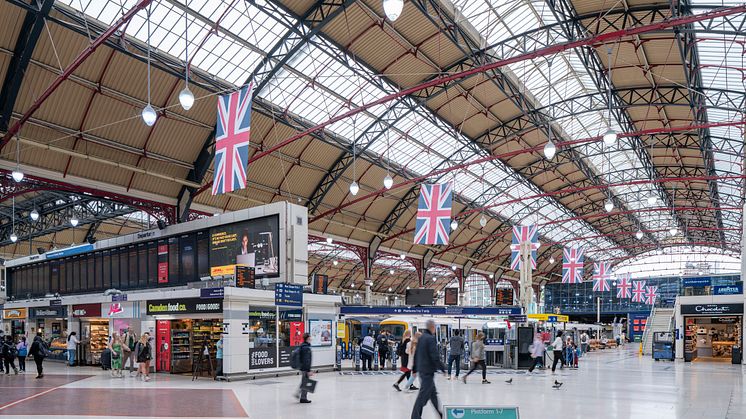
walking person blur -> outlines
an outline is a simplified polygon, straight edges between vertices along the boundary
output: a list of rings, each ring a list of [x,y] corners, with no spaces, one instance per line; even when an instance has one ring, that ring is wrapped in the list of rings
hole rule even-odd
[[[563,356],[563,348],[562,331],[558,331],[556,337],[552,343],[553,355],[554,358],[552,367],[552,371],[554,374],[558,362],[561,362],[561,368],[563,368],[565,363]]]
[[[434,335],[436,330],[435,321],[431,319],[426,321],[426,327],[419,340],[418,349],[415,354],[415,360],[414,371],[420,376],[420,389],[411,414],[411,419],[421,419],[422,415],[422,410],[429,400],[437,411],[440,418],[442,416],[437,395],[437,390],[435,386],[434,377],[435,372],[438,371],[445,373],[445,367],[440,359],[436,340]]]
[[[409,362],[409,356],[407,352],[407,348],[411,341],[411,330],[409,329],[404,332],[401,343],[397,346],[397,356],[399,357],[401,364],[400,370],[402,374],[393,386],[397,391],[401,391],[399,385],[405,378],[408,379],[412,376],[411,371],[408,366]]]
[[[471,360],[473,364],[471,368],[463,378],[464,385],[467,381],[467,377],[480,366],[482,370],[482,384],[491,384],[486,378],[485,346],[484,343],[485,334],[481,332],[478,333],[476,341],[472,343],[471,350]]]
[[[312,403],[307,397],[308,393],[304,385],[310,381],[310,377],[314,375],[311,371],[312,363],[312,353],[310,341],[310,333],[304,333],[303,338],[303,342],[300,347],[300,369],[302,376],[299,393],[300,397],[300,403]]]
[[[389,345],[389,339],[387,330],[382,330],[376,339],[376,343],[378,344],[378,352],[380,368],[381,370],[385,369],[386,360],[388,359],[390,350]]]
[[[136,355],[135,348],[138,342],[139,338],[133,331],[131,327],[128,327],[126,332],[123,337],[124,351],[123,368],[126,368],[129,362],[129,367],[130,375],[132,375],[135,369],[136,359]]]
[[[581,335],[580,339],[581,345],[581,350],[582,354],[589,352],[589,343],[590,339],[589,335],[585,332],[584,331]]]
[[[19,370],[25,373],[26,369],[26,365],[25,361],[29,351],[29,346],[25,336],[21,336],[19,341],[16,346],[17,351],[17,355],[19,363]]]
[[[11,335],[7,335],[4,342],[2,344],[2,356],[6,375],[10,373],[11,367],[16,375],[19,373],[18,369],[15,365],[15,359],[17,354],[17,350]]]
[[[416,376],[415,369],[415,356],[417,345],[421,336],[422,336],[422,332],[417,331],[414,335],[408,345],[406,350],[408,357],[408,364],[407,366],[410,371],[410,375],[404,387],[408,392],[419,390],[420,389],[413,384]]]
[[[372,361],[375,354],[375,347],[374,349],[375,341],[371,335],[368,335],[363,338],[360,349],[360,353],[362,364],[362,371],[372,370]]]
[[[152,349],[149,340],[149,334],[146,332],[141,335],[140,339],[135,348],[136,359],[139,364],[138,371],[138,377],[145,381],[150,381],[149,371],[150,373],[150,363],[152,359]]]
[[[461,359],[464,349],[464,338],[460,334],[459,330],[454,330],[453,334],[449,340],[450,354],[448,358],[448,380],[452,379],[451,378],[452,370],[452,366],[455,361],[456,366],[456,370],[455,379],[459,378]]]
[[[530,354],[532,358],[532,363],[527,373],[527,374],[531,374],[537,366],[538,364],[542,363],[545,349],[544,344],[542,337],[540,333],[536,333],[533,341],[529,348]]]
[[[49,355],[49,351],[40,333],[37,333],[31,346],[29,352],[33,358],[36,365],[37,373],[37,379],[43,378],[43,363],[44,359]]]
[[[111,367],[112,371],[111,373],[112,377],[116,377],[123,378],[123,371],[124,345],[119,335],[116,332],[112,337],[108,346],[111,354]]]
[[[73,332],[69,333],[67,339],[67,349],[69,366],[75,366],[76,358],[77,346],[80,342],[77,336],[77,332]]]

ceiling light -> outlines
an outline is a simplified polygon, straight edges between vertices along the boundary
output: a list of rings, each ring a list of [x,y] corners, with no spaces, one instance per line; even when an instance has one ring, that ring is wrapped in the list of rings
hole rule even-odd
[[[677,228],[675,225],[670,227],[669,232],[671,236],[675,236],[678,232]]]
[[[403,9],[404,0],[383,0],[383,6],[384,12],[387,18],[392,22],[398,19]]]
[[[13,178],[15,182],[20,182],[23,180],[24,176],[24,174],[18,169],[12,171],[12,178]]]
[[[333,242],[333,238],[331,237],[327,237],[326,240],[327,244],[330,244],[330,246]]]
[[[492,279],[494,278],[494,274],[490,274],[489,276],[491,280]]]
[[[647,197],[647,201],[648,205],[655,205],[657,201],[657,197],[652,191],[651,194]]]
[[[550,264],[554,264],[555,263],[555,259],[552,257],[550,257],[549,262]]]
[[[480,218],[480,225],[481,227],[485,227],[487,223],[487,218],[482,214]]]
[[[18,237],[13,231],[10,236],[10,241],[14,243],[17,242],[18,238]]]
[[[404,260],[406,259],[406,255],[405,254],[401,254],[400,257],[400,259]]]
[[[334,266],[337,266],[339,262],[336,260],[334,260],[333,263]]]
[[[72,217],[70,220],[70,224],[74,227],[76,227],[78,225],[79,221],[76,217]]]
[[[406,289],[409,290],[410,288],[410,286],[407,286]]]
[[[433,277],[433,282],[436,282],[437,281],[437,277]]]
[[[450,224],[451,230],[455,231],[458,227],[458,223],[456,219],[453,219]]]
[[[662,249],[658,248],[656,251],[657,254],[660,255],[663,253]]]
[[[611,199],[609,199],[611,198],[607,199],[604,205],[604,207],[607,212],[611,212],[614,208],[614,205]]]
[[[639,230],[635,233],[636,238],[639,240],[643,238],[643,233],[641,229],[637,229]]]
[[[183,109],[187,111],[190,110],[194,103],[195,99],[193,94],[187,85],[179,94],[179,101]]]
[[[354,181],[350,184],[349,188],[350,192],[354,197],[358,193],[360,188],[359,187],[358,183],[355,181]]]
[[[390,269],[389,272],[390,275],[394,275],[394,270],[392,269]]]
[[[144,122],[149,126],[153,126],[155,123],[157,119],[157,114],[155,110],[150,103],[142,110],[142,117]]]
[[[386,189],[390,189],[393,185],[393,178],[389,175],[391,174],[387,174],[383,181],[384,186]]]
[[[545,144],[543,151],[545,156],[548,160],[552,160],[553,158],[556,154],[556,147],[554,143],[550,140]]]
[[[34,209],[30,212],[30,216],[31,220],[36,221],[38,220],[39,216],[39,212],[35,209]]]
[[[389,292],[392,292],[392,288],[390,286],[388,289]]]
[[[617,134],[614,130],[610,128],[605,134],[604,132],[603,139],[604,145],[608,147],[612,146],[616,141],[617,139]]]
[[[457,270],[457,266],[453,265],[452,268],[453,271],[456,271]]]
[[[354,288],[355,287],[355,283],[351,283],[351,288]]]

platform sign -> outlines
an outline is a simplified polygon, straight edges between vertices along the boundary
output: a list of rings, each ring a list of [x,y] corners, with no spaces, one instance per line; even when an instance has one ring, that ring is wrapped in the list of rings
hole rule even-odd
[[[497,288],[495,291],[495,305],[502,306],[508,306],[513,305],[514,301],[514,290],[511,288]]]
[[[541,321],[550,322],[568,322],[570,318],[566,315],[556,314],[538,313],[540,314],[528,314],[528,318]]]
[[[275,305],[280,306],[296,306],[301,307],[303,302],[303,285],[286,283],[275,283]]]
[[[519,419],[518,407],[506,407],[486,406],[482,407],[476,406],[444,406],[444,419],[451,419]]]
[[[235,268],[236,287],[241,288],[255,288],[255,268],[247,266],[243,266],[237,265]]]

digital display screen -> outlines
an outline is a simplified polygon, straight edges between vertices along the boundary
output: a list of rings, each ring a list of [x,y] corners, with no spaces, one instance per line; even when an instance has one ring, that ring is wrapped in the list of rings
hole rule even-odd
[[[210,228],[210,272],[212,276],[225,275],[234,275],[236,265],[248,266],[255,268],[255,276],[259,278],[279,276],[279,214],[232,224]]]
[[[495,294],[496,297],[495,304],[499,306],[504,305],[513,305],[514,295],[512,288],[497,288]]]

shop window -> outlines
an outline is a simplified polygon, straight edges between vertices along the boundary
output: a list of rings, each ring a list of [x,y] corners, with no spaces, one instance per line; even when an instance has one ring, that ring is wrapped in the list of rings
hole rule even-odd
[[[250,308],[249,317],[250,326],[249,331],[250,348],[262,348],[275,347],[277,343],[276,328],[276,314],[275,307],[267,306],[269,307],[262,307]]]

